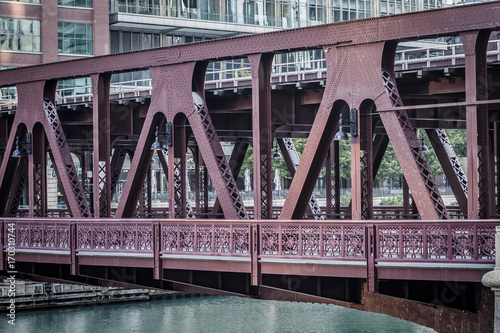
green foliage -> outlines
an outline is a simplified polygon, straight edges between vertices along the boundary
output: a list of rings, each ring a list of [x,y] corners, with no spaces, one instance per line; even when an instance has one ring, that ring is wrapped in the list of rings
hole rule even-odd
[[[346,195],[341,195],[340,204],[343,207],[345,207],[349,205],[351,201],[351,193],[347,193]]]
[[[402,195],[398,195],[394,196],[381,198],[380,205],[383,206],[399,206],[403,205],[403,196]]]
[[[402,171],[391,144],[389,143],[375,179],[378,181],[388,181],[402,177]],[[350,141],[339,141],[340,175],[341,179],[351,180],[351,156]],[[462,157],[467,156],[467,143],[465,130],[452,129],[446,131],[457,156]],[[426,145],[428,146],[429,150],[425,155],[433,175],[442,175],[444,174],[438,160],[430,141],[424,131],[420,131],[419,135],[424,135]],[[280,170],[280,175],[285,178],[290,179],[292,178],[286,165],[284,158],[273,159],[272,163],[273,173],[276,168]],[[243,178],[245,170],[248,168],[253,175],[253,149],[249,146],[245,159],[241,168],[240,177]],[[293,141],[299,156],[301,157],[308,139],[302,138],[293,139]],[[321,178],[325,176],[325,167],[323,167],[319,177]]]

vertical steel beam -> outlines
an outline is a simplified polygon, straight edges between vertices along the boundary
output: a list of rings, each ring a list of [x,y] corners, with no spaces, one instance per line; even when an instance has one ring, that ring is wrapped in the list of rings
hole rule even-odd
[[[254,165],[253,169],[254,189],[254,215],[255,219],[272,219],[272,160],[271,155],[273,139],[271,125],[271,73],[272,63],[274,56],[273,54],[254,54],[248,56],[252,74],[252,87],[253,151]]]
[[[333,204],[332,200],[334,196],[333,194],[334,186],[332,174],[334,169],[332,167],[334,150],[333,141],[331,142],[330,147],[327,155],[325,163],[325,174],[326,206],[326,215],[325,213],[327,219],[332,219],[333,213]]]
[[[111,154],[110,131],[110,108],[109,99],[111,74],[106,73],[104,74],[97,74],[91,75],[93,102],[93,171],[94,217],[111,217],[111,181],[110,158]]]
[[[47,199],[46,195],[47,191],[46,184],[46,177],[47,173],[46,168],[46,158],[45,135],[42,126],[38,125],[34,127],[32,135],[33,166],[34,166],[33,172],[34,176],[34,216],[39,217],[45,217],[47,212]]]
[[[373,182],[374,178],[373,173],[373,152],[372,117],[371,115],[374,110],[374,103],[363,103],[360,108],[359,116],[360,118],[360,129],[359,133],[360,147],[362,153],[361,160],[361,187],[360,185],[361,193],[361,218],[367,220],[373,219]]]
[[[332,179],[333,183],[332,186],[334,193],[332,202],[333,206],[333,214],[336,219],[340,219],[341,215],[341,191],[340,168],[340,149],[338,141],[332,141],[330,145],[330,150],[332,151],[333,157],[333,169],[334,175]]]
[[[494,141],[493,139],[494,147],[494,164],[495,168],[494,172],[496,181],[495,185],[496,191],[496,214],[500,216],[500,124],[498,121],[494,123]]]
[[[468,210],[468,219],[487,218],[491,215],[492,209],[492,190],[490,172],[489,128],[488,109],[488,105],[468,105],[466,109],[467,143],[467,152]],[[488,99],[487,84],[487,65],[486,52],[490,31],[471,31],[459,33],[464,47],[465,57],[465,76],[466,102],[472,102]]]
[[[456,198],[459,205],[464,216],[468,216],[467,211],[468,202],[467,195],[468,185],[466,176],[460,164],[453,148],[446,133],[443,129],[427,129],[426,131],[437,157]]]
[[[178,121],[174,121],[172,128],[172,134],[173,142],[172,140],[173,151],[169,155],[173,153],[174,157],[173,166],[171,163],[173,170],[173,179],[169,179],[169,184],[173,184],[172,188],[174,192],[173,199],[174,197],[174,207],[169,206],[169,210],[172,209],[175,211],[175,218],[186,218],[186,148],[187,150],[186,141],[186,131],[185,126],[186,124],[184,116],[183,119]]]
[[[351,135],[351,141],[350,139],[351,147],[351,193],[352,197],[351,204],[351,215],[353,220],[362,220],[362,186],[363,184],[361,172],[361,158],[361,135],[355,136]],[[356,112],[357,121],[356,122],[358,127],[357,129],[357,133],[360,133],[359,125],[360,123],[360,112]],[[371,128],[369,131],[371,132]],[[368,159],[366,162],[368,163]],[[371,136],[370,139],[371,142]]]

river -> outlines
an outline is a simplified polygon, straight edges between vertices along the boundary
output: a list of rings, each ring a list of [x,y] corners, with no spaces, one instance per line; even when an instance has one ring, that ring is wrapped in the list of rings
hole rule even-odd
[[[175,299],[75,307],[17,311],[15,326],[8,324],[5,312],[0,323],[0,332],[44,333],[48,332],[67,333],[94,332],[98,333],[116,332],[120,333],[131,332],[179,332],[184,333],[205,332],[209,333],[236,332],[371,332],[436,332],[431,329],[385,315],[364,312],[331,305],[306,303],[271,301],[224,296],[184,298]]]

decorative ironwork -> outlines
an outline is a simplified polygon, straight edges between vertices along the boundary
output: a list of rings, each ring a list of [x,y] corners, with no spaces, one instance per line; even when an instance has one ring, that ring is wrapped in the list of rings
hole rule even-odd
[[[212,232],[212,226],[210,225],[197,225],[196,232],[196,248],[197,252],[212,252],[212,239],[213,241]]]
[[[451,226],[452,252],[452,258],[459,259],[472,259],[474,255],[474,251],[473,244],[474,240],[473,227],[471,226],[466,226],[462,227],[456,226]]]
[[[69,223],[47,222],[29,221],[31,222],[16,222],[16,248],[34,248],[42,250],[46,249],[57,250],[65,250],[69,249]],[[4,234],[7,235],[8,228],[8,224],[4,222]]]
[[[99,161],[99,164],[98,169],[99,167],[98,175],[99,193],[98,197],[100,210],[100,216],[103,217],[108,217],[108,196],[110,195],[107,191],[106,180],[106,176],[107,162]]]
[[[261,243],[262,249],[261,254],[279,254],[279,226],[262,226],[261,231]]]
[[[328,257],[341,257],[344,255],[343,250],[343,231],[341,226],[322,226],[323,244],[322,248],[323,256]]]
[[[423,226],[414,226],[408,227],[402,226],[403,244],[402,243],[403,250],[403,257],[406,259],[422,259],[424,252],[424,235]]]
[[[295,255],[299,254],[299,245],[301,245],[299,241],[299,226],[285,226],[281,228],[282,245],[281,252],[284,255]]]
[[[380,226],[379,229],[379,257],[384,258],[399,258],[399,244],[400,228],[397,226]]]
[[[495,248],[495,231],[493,227],[478,226],[477,229],[478,256],[478,260],[494,260],[496,255]]]
[[[478,152],[478,186],[479,218],[484,219],[489,217],[488,206],[487,202],[489,194],[487,191],[489,187],[486,182],[491,180],[485,180],[487,179],[486,175],[489,161],[487,159],[488,153],[484,151],[483,146],[478,144],[477,148]],[[482,128],[488,128],[487,127]]]
[[[344,229],[344,246],[345,250],[344,257],[364,257],[365,250],[364,231],[364,227],[360,226],[345,226]]]
[[[268,177],[268,162],[269,155],[265,152],[260,154],[260,182],[261,204],[261,209],[262,219],[268,219],[272,218],[270,210],[269,201],[270,193],[268,192],[270,179]]]
[[[152,252],[153,247],[152,224],[144,222],[104,223],[89,223],[86,222],[77,224],[77,249],[82,250],[117,251]]]
[[[231,248],[235,254],[249,254],[250,250],[250,226],[246,225],[232,225],[232,240],[233,244]]]
[[[319,256],[321,251],[320,244],[320,226],[302,226],[301,230],[302,244],[302,255],[307,256]]]
[[[43,217],[43,193],[42,180],[43,174],[42,165],[40,164],[35,164],[33,165],[34,171],[33,169],[34,177],[34,216],[39,217]]]

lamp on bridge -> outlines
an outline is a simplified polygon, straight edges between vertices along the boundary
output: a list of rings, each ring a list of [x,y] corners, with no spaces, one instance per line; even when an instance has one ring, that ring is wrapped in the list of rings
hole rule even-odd
[[[349,121],[342,121],[342,116],[340,117],[339,124],[339,130],[335,135],[334,140],[337,141],[348,140],[348,136],[347,136],[346,132],[343,131],[343,126],[346,125],[350,125],[350,132],[352,137],[356,137],[357,135],[357,110],[354,108],[352,108],[349,113],[350,117],[349,116]]]
[[[420,132],[419,131],[420,135],[418,138],[418,139],[420,143],[420,148],[424,153],[429,151],[429,148],[426,146],[424,137],[422,133]]]
[[[156,151],[164,149],[163,148],[163,144],[160,142],[159,137],[161,135],[165,135],[166,137],[166,143],[168,147],[172,146],[172,125],[171,121],[166,123],[166,128],[165,132],[163,132],[159,131],[159,127],[157,125],[156,129],[155,136],[155,141],[152,145],[150,149]]]
[[[275,145],[275,150],[272,156],[274,158],[272,159],[277,159],[281,158],[281,155],[279,151],[278,152],[278,148],[277,141]]]
[[[26,152],[29,156],[31,153],[31,134],[29,131],[26,135],[26,141],[19,141],[19,137],[17,135],[16,138],[16,148],[12,154],[11,156],[15,158],[20,158],[24,155],[23,154],[22,150],[19,149],[19,145],[26,145]]]

